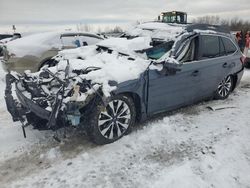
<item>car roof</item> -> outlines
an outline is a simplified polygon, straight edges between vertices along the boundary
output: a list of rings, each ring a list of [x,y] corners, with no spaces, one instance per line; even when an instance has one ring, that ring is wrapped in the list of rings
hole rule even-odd
[[[65,33],[61,33],[61,37],[75,36],[76,35],[82,36],[91,37],[99,39],[103,39],[103,38],[96,34],[85,32],[63,32]]]
[[[167,41],[172,40],[176,40],[177,37],[185,33],[204,33],[225,35],[230,36],[230,30],[228,27],[215,25],[203,24],[184,24],[166,23],[158,21],[153,21],[155,22],[146,22],[138,25],[133,28],[132,28],[125,33],[126,35],[131,36],[148,36],[152,38],[153,39],[158,39]]]

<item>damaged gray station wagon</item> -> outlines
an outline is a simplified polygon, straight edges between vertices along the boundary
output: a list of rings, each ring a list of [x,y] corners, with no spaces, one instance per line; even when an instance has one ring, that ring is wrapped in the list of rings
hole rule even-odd
[[[72,126],[85,129],[89,137],[97,144],[107,144],[117,140],[130,131],[135,122],[144,120],[158,113],[172,110],[199,102],[206,99],[226,99],[239,83],[243,74],[243,56],[234,38],[227,29],[217,26],[195,24],[191,25],[180,25],[155,22],[149,22],[137,26],[129,30],[119,38],[111,38],[91,46],[61,51],[55,58],[59,64],[53,67],[44,68],[40,71],[35,73],[26,72],[22,75],[13,72],[6,75],[6,90],[5,97],[8,110],[11,114],[14,121],[21,121],[24,126],[31,124],[36,128],[56,130],[63,127]],[[12,92],[15,88],[17,100]]]

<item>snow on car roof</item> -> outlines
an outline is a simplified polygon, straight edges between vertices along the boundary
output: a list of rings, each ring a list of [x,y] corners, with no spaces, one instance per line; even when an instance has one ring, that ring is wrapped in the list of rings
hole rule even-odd
[[[8,42],[8,44],[6,44],[8,50],[10,54],[12,53],[19,57],[21,57],[28,54],[29,55],[36,55],[51,48],[57,48],[61,47],[60,36],[70,34],[68,35],[79,34],[84,34],[88,36],[93,36],[97,38],[98,38],[98,36],[92,33],[83,32],[62,31],[53,31],[51,32],[47,32],[32,34],[16,40]]]
[[[8,46],[26,45],[35,44],[33,43],[38,44],[42,44],[46,43],[51,39],[60,34],[60,32],[45,32],[41,33],[38,33],[26,36],[17,40],[13,41],[8,44]]]
[[[136,26],[133,28],[130,29],[125,33],[132,36],[149,36],[149,37],[163,40],[170,41],[168,40],[173,40],[178,37],[181,33],[185,32],[186,25],[169,24],[160,22],[148,22]]]
[[[11,41],[6,44],[8,52],[11,54],[15,54],[17,57],[21,57],[28,54],[32,54],[36,55],[40,53],[41,51],[46,50],[47,50],[52,47],[58,47],[60,43],[59,39],[60,32],[43,32],[45,33],[40,33],[34,34],[12,41]]]

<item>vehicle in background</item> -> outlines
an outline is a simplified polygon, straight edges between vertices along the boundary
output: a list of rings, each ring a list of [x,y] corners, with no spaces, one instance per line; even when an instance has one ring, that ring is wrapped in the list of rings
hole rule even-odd
[[[187,14],[186,12],[176,11],[171,11],[169,12],[162,12],[160,16],[158,16],[158,21],[160,21],[166,23],[172,23],[183,24],[187,24]]]
[[[0,34],[0,40],[7,38],[10,38],[14,35],[10,34]]]
[[[18,40],[11,41],[6,44],[3,48],[3,61],[2,59],[3,68],[7,71],[14,71],[22,73],[26,70],[30,70],[32,72],[38,71],[43,65],[53,66],[56,62],[51,58],[57,55],[60,50],[66,49],[70,49],[95,44],[104,39],[96,34],[89,33],[71,32],[46,32],[44,33],[40,33],[26,36]]]
[[[116,141],[129,132],[136,121],[142,121],[159,113],[172,110],[207,99],[226,99],[239,83],[242,77],[244,69],[242,54],[234,38],[227,29],[216,26],[195,24],[191,25],[170,24],[158,22],[143,23],[126,32],[123,38],[112,38],[104,40],[93,46],[61,51],[56,58],[58,62],[57,66],[46,68],[36,73],[26,73],[22,75],[11,73],[6,75],[6,85],[5,98],[8,110],[11,114],[14,121],[21,121],[22,123],[27,122],[37,128],[43,119],[43,128],[55,130],[62,127],[71,126],[85,129],[89,137],[97,144],[106,144]],[[16,95],[19,100],[14,100],[12,93],[11,85],[15,83]]]
[[[3,51],[2,53],[3,48],[3,44],[4,45],[9,42],[15,40],[19,38],[21,38],[21,34],[19,33],[15,33],[12,35],[3,35],[1,40],[0,41],[0,57],[4,56],[3,55]],[[5,37],[7,38],[4,38]]]
[[[0,40],[0,45],[3,44],[7,43],[7,42],[15,40],[19,38],[21,38],[21,34],[19,33],[14,33],[13,35],[9,35],[11,36]]]

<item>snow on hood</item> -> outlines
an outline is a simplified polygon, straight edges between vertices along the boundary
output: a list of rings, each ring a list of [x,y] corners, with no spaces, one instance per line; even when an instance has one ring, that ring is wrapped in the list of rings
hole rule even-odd
[[[8,50],[10,54],[14,54],[18,57],[22,57],[28,54],[32,55],[36,55],[47,50],[48,50],[53,47],[60,47],[60,32],[43,32],[45,33],[40,33],[27,36],[24,37],[16,40],[11,41],[6,44]]]
[[[126,32],[127,35],[136,36],[148,36],[148,37],[160,39],[168,41],[173,40],[177,37],[182,33],[185,32],[185,27],[184,25],[180,25],[170,24],[159,22],[147,22],[149,23],[144,23],[130,29]]]
[[[75,49],[67,50],[60,52],[56,59],[59,61],[58,65],[54,67],[48,68],[54,73],[65,69],[67,64],[67,59],[69,60],[70,68],[70,74],[74,70],[83,70],[89,67],[97,67],[101,69],[92,71],[87,74],[83,74],[78,76],[79,79],[75,78],[78,81],[82,79],[90,80],[94,83],[102,84],[102,89],[105,95],[109,96],[111,91],[115,89],[115,88],[109,85],[109,81],[114,81],[118,83],[118,84],[126,81],[131,80],[138,79],[142,73],[146,70],[150,63],[150,60],[146,60],[140,57],[135,58],[134,60],[128,59],[128,56],[121,55],[116,51],[109,53],[105,51],[101,52],[96,51],[97,46],[91,46],[87,47],[83,47]]]
[[[132,39],[122,38],[112,38],[103,40],[95,45],[82,47],[73,49],[68,49],[60,51],[59,52],[57,57],[62,57],[65,59],[79,58],[84,59],[87,57],[90,57],[96,54],[96,50],[99,46],[108,48],[114,51],[125,54],[134,56],[135,55],[135,51],[150,48],[151,38],[147,37],[137,37]]]

